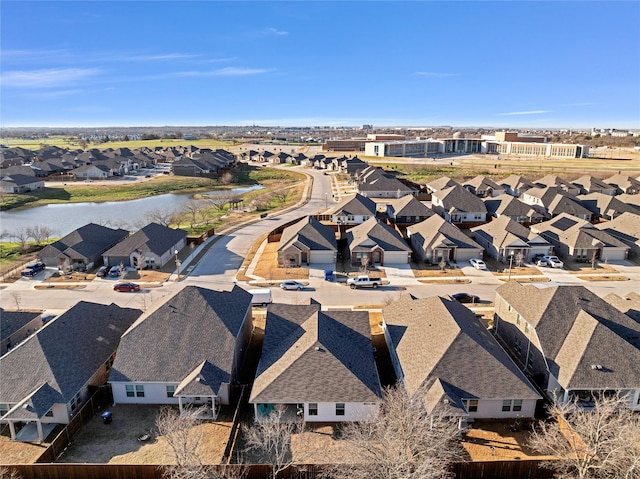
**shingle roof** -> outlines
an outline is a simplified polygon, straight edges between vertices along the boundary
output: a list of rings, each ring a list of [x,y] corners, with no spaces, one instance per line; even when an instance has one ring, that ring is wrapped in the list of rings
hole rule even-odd
[[[123,229],[113,229],[100,225],[90,223],[73,231],[59,240],[49,245],[38,253],[38,257],[56,256],[60,253],[72,258],[76,258],[81,257],[87,259],[100,255],[108,249],[129,236],[129,232]]]
[[[487,210],[492,214],[498,216],[511,216],[535,218],[543,218],[543,214],[539,212],[531,205],[529,205],[521,201],[516,197],[508,195],[503,195],[493,198],[488,198],[484,200]]]
[[[557,286],[539,289],[534,286],[524,286],[513,280],[496,288],[496,293],[515,309],[518,313],[534,327],[552,374],[559,378],[563,387],[575,389],[632,388],[640,386],[640,324],[582,286]],[[603,366],[599,369],[591,366]]]
[[[630,188],[640,192],[640,181],[630,176],[621,174],[617,174],[603,180],[605,183],[609,184],[618,188],[618,192],[626,192]]]
[[[81,301],[66,312],[50,322],[25,341],[0,358],[0,384],[12,386],[0,388],[0,403],[18,403],[37,392],[34,401],[35,413],[46,413],[55,402],[66,403],[70,401],[113,353],[118,346],[121,336],[141,314],[140,310],[120,307],[114,304],[104,305]]]
[[[375,218],[371,218],[361,224],[349,229],[346,234],[347,238],[347,242],[351,251],[358,248],[364,247],[369,250],[375,245],[379,246],[383,250],[388,252],[393,251],[406,251],[410,253],[411,249],[397,231]]]
[[[377,208],[376,203],[372,200],[357,193],[355,196],[346,198],[332,209],[331,215],[339,214],[346,215],[371,215],[375,216]]]
[[[459,184],[450,178],[445,176],[432,181],[426,184],[429,189],[433,191],[437,191],[448,188],[458,185]]]
[[[433,192],[433,196],[441,200],[443,207],[445,211],[450,211],[452,210],[464,212],[473,212],[486,213],[487,209],[483,201],[472,193],[462,186],[457,185],[453,187]]]
[[[251,403],[346,402],[378,402],[381,398],[381,388],[372,349],[368,313],[364,311],[320,311],[320,304],[294,305],[275,304],[268,307],[262,354],[250,398]]]
[[[529,246],[532,245],[547,245],[549,244],[545,239],[534,233],[528,228],[513,220],[507,216],[502,216],[489,223],[471,229],[472,232],[485,238],[498,248]]]
[[[443,218],[438,215],[434,215],[426,220],[415,225],[408,226],[407,231],[409,236],[417,234],[424,238],[423,248],[433,248],[440,242],[444,240],[458,248],[469,248],[481,250],[484,249],[453,224],[446,222]]]
[[[611,185],[604,182],[590,175],[584,175],[570,183],[589,193],[595,192],[603,190],[608,190],[615,189]]]
[[[540,397],[523,374],[490,333],[468,308],[455,301],[437,296],[413,300],[409,295],[403,295],[400,299],[383,309],[383,316],[392,344],[397,354],[404,377],[404,383],[410,395],[424,387],[428,392],[436,381],[443,381],[442,390],[451,399],[494,399],[509,398],[536,399]],[[431,401],[430,393],[425,397]]]
[[[624,243],[608,233],[604,230],[600,230],[587,221],[565,213],[545,222],[539,223],[531,226],[531,230],[541,235],[545,238],[552,239],[573,248],[592,248],[596,245],[607,247],[624,248],[628,247]]]
[[[293,242],[299,242],[313,251],[337,251],[337,243],[334,230],[331,227],[324,225],[309,215],[308,217],[302,219],[298,222],[284,229],[280,241],[280,245],[279,249],[283,249]]]
[[[0,307],[0,339],[3,340],[27,324],[41,314],[40,312],[20,311],[8,311]]]
[[[187,231],[180,229],[174,229],[166,227],[156,223],[150,223],[130,236],[126,238],[104,253],[105,256],[127,256],[136,250],[153,252],[157,254],[162,255],[181,240],[187,236]]]
[[[498,180],[498,184],[509,188],[513,190],[519,190],[524,187],[531,188],[535,186],[531,181],[524,177],[519,175],[512,175],[502,180]]]
[[[431,209],[411,195],[406,195],[406,196],[390,201],[389,206],[393,211],[394,217],[431,217],[434,213]]]
[[[156,310],[141,319],[123,335],[120,347],[108,381],[137,381],[181,383],[206,362],[210,364],[197,373],[207,380],[207,385],[217,392],[221,383],[228,383],[234,366],[236,342],[245,318],[251,307],[251,294],[236,285],[232,291],[216,291],[195,286],[187,286],[172,297]]]
[[[612,220],[595,225],[597,228],[606,232],[628,244],[636,244],[640,245],[640,214],[635,214],[626,212],[617,217]]]
[[[578,199],[582,205],[598,216],[613,217],[625,212],[640,214],[640,207],[622,202],[617,197],[598,192],[578,196]]]
[[[463,186],[472,186],[476,191],[480,190],[484,190],[488,188],[495,190],[503,190],[503,187],[499,185],[494,181],[492,179],[482,175],[478,175],[472,179],[463,182]]]

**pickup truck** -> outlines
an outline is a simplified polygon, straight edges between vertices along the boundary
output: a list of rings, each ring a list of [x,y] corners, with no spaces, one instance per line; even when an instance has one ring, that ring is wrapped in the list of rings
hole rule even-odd
[[[366,275],[360,275],[353,278],[349,278],[347,281],[347,285],[351,287],[351,289],[362,288],[376,288],[382,285],[382,279],[373,279]]]
[[[31,263],[27,265],[25,269],[21,272],[21,276],[28,277],[33,277],[39,272],[45,269],[45,264],[40,262],[35,262],[37,263]]]

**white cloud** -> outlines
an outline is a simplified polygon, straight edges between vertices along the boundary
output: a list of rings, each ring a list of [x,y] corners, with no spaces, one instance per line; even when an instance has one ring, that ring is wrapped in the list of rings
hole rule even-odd
[[[434,72],[416,72],[415,74],[419,76],[423,76],[427,77],[438,78],[453,77],[460,76],[460,74],[458,73],[435,72]]]
[[[270,70],[265,69],[249,68],[227,67],[216,70],[206,71],[190,71],[178,72],[170,76],[195,77],[204,77],[227,76],[244,76],[268,73]]]
[[[6,87],[23,88],[52,88],[73,85],[102,73],[102,70],[97,68],[54,68],[50,69],[46,69],[26,71],[15,70],[2,72],[1,79],[2,85]]]
[[[273,34],[282,36],[284,35],[288,35],[288,32],[279,30],[275,28],[272,27],[267,29],[267,32]]]
[[[533,110],[529,111],[521,111],[511,112],[501,113],[498,115],[505,116],[526,115],[534,115],[541,114],[550,113],[553,111],[549,110]]]

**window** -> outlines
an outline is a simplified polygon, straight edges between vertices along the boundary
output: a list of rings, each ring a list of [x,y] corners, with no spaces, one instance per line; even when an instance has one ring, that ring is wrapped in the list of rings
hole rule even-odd
[[[503,400],[502,411],[505,412],[511,411],[511,401],[510,399],[508,400]]]
[[[79,406],[80,402],[80,392],[79,392],[72,398],[71,403],[71,410],[73,411]]]
[[[128,397],[134,397],[135,395],[134,390],[134,386],[132,385],[125,385],[126,395]]]
[[[136,397],[145,397],[144,388],[144,386],[142,385],[135,385]]]
[[[469,413],[470,412],[477,412],[478,408],[478,400],[473,399],[471,400],[466,400],[466,407]]]
[[[345,414],[345,403],[336,403],[336,413],[335,411],[336,416],[344,416]]]
[[[0,416],[4,416],[11,408],[9,404],[2,403],[1,405],[0,403]]]
[[[513,411],[521,411],[522,409],[522,400],[520,399],[515,399],[513,402]]]
[[[166,388],[166,392],[167,398],[173,398],[174,396],[175,391],[176,387],[175,385],[167,385]]]
[[[309,403],[308,410],[308,415],[311,416],[317,416],[318,414],[318,404],[316,403]]]

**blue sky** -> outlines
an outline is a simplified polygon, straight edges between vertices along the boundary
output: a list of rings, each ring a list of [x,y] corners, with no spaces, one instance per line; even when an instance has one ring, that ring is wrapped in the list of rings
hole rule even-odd
[[[1,0],[1,85],[0,110],[2,126],[90,126],[205,125],[358,126],[366,123],[378,126],[409,126],[584,127],[640,128],[640,1],[439,2],[433,1],[276,2],[160,1],[49,2]]]

